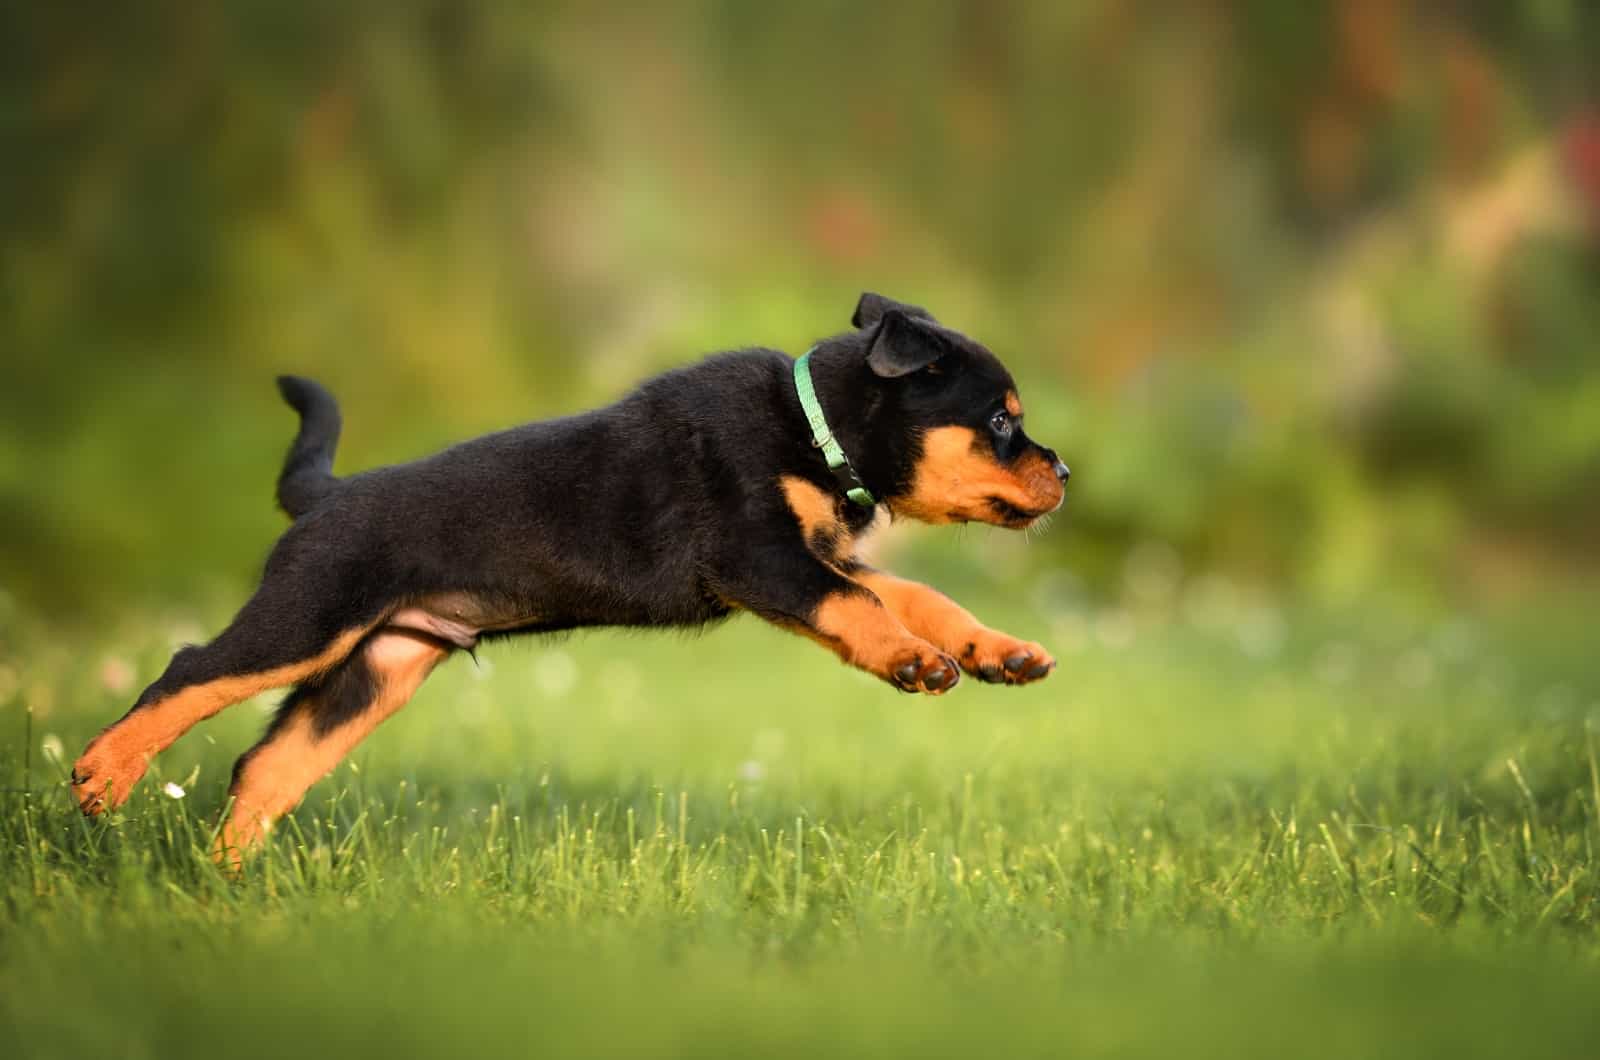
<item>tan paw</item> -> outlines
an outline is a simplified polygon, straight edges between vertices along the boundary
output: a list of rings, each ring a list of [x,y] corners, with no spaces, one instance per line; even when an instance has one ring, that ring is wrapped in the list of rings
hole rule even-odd
[[[995,631],[984,630],[975,632],[964,645],[958,657],[962,668],[987,683],[1026,684],[1046,677],[1056,666],[1056,662],[1042,646],[1034,642],[1026,642]]]
[[[956,660],[926,642],[912,640],[891,654],[884,673],[879,675],[904,691],[936,695],[945,694],[959,682],[960,668]]]
[[[148,768],[148,757],[142,753],[121,754],[106,733],[91,742],[72,767],[71,781],[81,812],[92,816],[122,805]]]

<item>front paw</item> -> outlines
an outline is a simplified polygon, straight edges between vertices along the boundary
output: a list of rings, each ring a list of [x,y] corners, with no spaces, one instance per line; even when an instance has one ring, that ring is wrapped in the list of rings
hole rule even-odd
[[[933,695],[940,695],[948,691],[959,682],[960,668],[956,660],[927,643],[913,641],[891,655],[885,672],[880,675],[903,691]]]
[[[973,635],[962,647],[959,658],[962,668],[986,683],[1025,684],[1044,678],[1055,668],[1056,662],[1042,646],[1034,642],[1025,642],[1001,633],[982,631]]]

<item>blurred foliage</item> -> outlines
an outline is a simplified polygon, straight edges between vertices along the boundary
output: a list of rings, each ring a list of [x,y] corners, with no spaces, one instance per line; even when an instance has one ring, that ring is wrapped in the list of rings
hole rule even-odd
[[[272,477],[293,425],[269,382],[282,369],[323,377],[347,405],[341,469],[406,458],[474,432],[615,397],[639,377],[713,349],[759,342],[793,351],[842,326],[865,287],[917,301],[997,348],[1022,381],[1032,424],[1076,469],[1068,511],[1030,553],[1110,590],[1142,547],[1170,547],[1185,565],[1337,600],[1384,588],[1424,597],[1509,590],[1582,568],[1600,512],[1600,83],[1600,10],[1579,0],[1429,6],[1381,0],[1171,6],[1137,2],[752,5],[715,0],[657,8],[476,2],[315,5],[238,0],[219,4],[7,5],[0,15],[0,474],[0,585],[55,613],[244,580],[280,524],[270,505]]]

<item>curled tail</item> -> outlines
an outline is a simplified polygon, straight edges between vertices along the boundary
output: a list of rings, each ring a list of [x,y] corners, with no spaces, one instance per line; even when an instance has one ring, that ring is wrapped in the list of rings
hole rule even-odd
[[[338,480],[332,473],[333,459],[341,428],[341,419],[337,403],[328,390],[308,379],[288,375],[278,377],[277,384],[282,396],[301,416],[300,428],[289,450],[277,486],[277,499],[281,508],[293,518],[297,518],[314,507],[337,488]]]

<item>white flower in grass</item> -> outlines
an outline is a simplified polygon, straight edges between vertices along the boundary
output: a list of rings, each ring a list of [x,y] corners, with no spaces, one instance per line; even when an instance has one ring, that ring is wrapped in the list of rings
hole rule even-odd
[[[54,763],[61,763],[64,759],[64,746],[60,737],[52,733],[44,736],[41,742],[41,750],[45,758]]]
[[[167,796],[175,800],[179,800],[184,798],[186,794],[185,788],[174,782],[167,782],[162,789]]]

